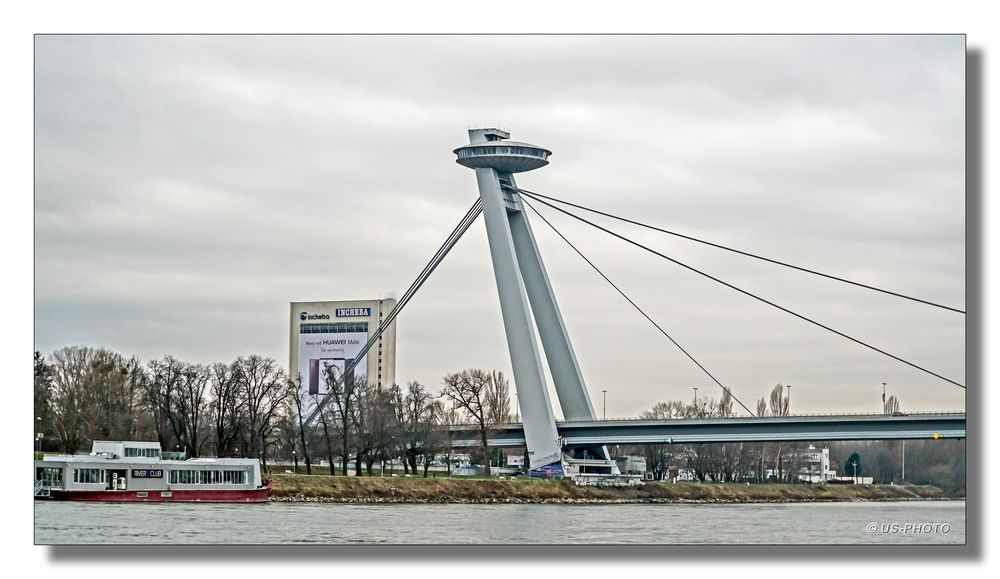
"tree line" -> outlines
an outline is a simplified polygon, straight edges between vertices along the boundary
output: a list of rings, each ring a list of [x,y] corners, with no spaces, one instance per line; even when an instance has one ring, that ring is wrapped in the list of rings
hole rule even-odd
[[[878,441],[823,441],[807,442],[656,444],[626,447],[618,451],[645,456],[647,467],[657,480],[666,478],[671,467],[688,469],[698,481],[729,482],[798,482],[798,477],[806,466],[806,449],[811,445],[817,449],[828,448],[830,453],[830,468],[838,471],[838,476],[854,476],[853,461],[858,465],[857,476],[871,476],[876,483],[901,482],[903,470],[903,447],[905,443],[905,481],[920,484],[933,484],[951,490],[965,487],[965,440]],[[733,416],[733,399],[725,390],[719,400],[707,397],[689,403],[678,401],[660,402],[641,414],[641,418],[654,419],[725,417]],[[755,414],[760,417],[789,415],[789,401],[785,385],[778,383],[756,403]],[[900,413],[900,400],[893,395],[883,401],[883,414]]]
[[[219,456],[257,456],[264,460],[275,443],[283,413],[287,411],[288,387],[285,371],[272,359],[256,355],[240,357],[229,363],[193,364],[168,356],[144,364],[136,357],[128,357],[105,348],[68,347],[55,351],[48,361],[37,351],[34,357],[34,395],[39,449],[74,453],[87,449],[93,440],[157,440],[165,451],[181,451],[194,458],[207,453]]]
[[[274,359],[257,355],[240,357],[230,363],[194,364],[169,356],[145,363],[105,348],[67,347],[54,352],[48,359],[34,352],[34,389],[37,450],[73,453],[86,450],[94,440],[157,440],[165,451],[183,451],[189,456],[248,456],[260,458],[266,470],[268,458],[302,457],[310,474],[316,457],[325,458],[333,475],[338,465],[345,476],[352,460],[355,472],[372,475],[375,464],[398,459],[407,473],[426,475],[435,455],[442,452],[451,467],[451,437],[447,424],[474,423],[482,433],[483,447],[477,454],[488,457],[487,439],[489,430],[510,420],[510,384],[502,373],[471,369],[444,376],[442,393],[436,397],[419,381],[378,390],[363,377],[325,375],[329,393],[323,396],[309,395]],[[303,408],[320,408],[314,424],[306,424]]]
[[[37,450],[73,453],[89,449],[92,440],[156,440],[165,451],[183,451],[189,456],[248,456],[260,458],[266,470],[268,458],[300,456],[311,474],[317,457],[326,460],[330,474],[347,474],[352,462],[355,473],[373,475],[376,464],[398,460],[406,473],[427,476],[433,457],[442,454],[450,471],[452,452],[450,424],[472,424],[479,432],[481,446],[470,453],[490,473],[488,438],[492,429],[511,420],[511,383],[501,372],[471,369],[443,376],[441,393],[435,396],[419,381],[378,390],[363,377],[325,375],[329,393],[322,397],[308,394],[274,359],[255,354],[226,363],[194,364],[168,356],[145,363],[104,348],[66,347],[48,357],[34,353],[34,389]],[[753,443],[653,444],[616,448],[616,454],[641,454],[656,479],[664,479],[672,467],[689,469],[699,481],[795,482],[802,466],[805,443]],[[906,449],[906,480],[956,488],[965,486],[965,441],[910,441]],[[857,452],[860,476],[872,476],[877,483],[897,480],[902,471],[902,441],[816,443],[817,448],[829,447],[831,467],[848,477],[854,472],[841,469]],[[719,400],[706,396],[690,403],[665,400],[640,415],[649,419],[733,417],[733,398],[725,391]],[[790,411],[785,386],[778,384],[755,404],[757,416],[786,416]],[[899,400],[892,396],[883,402],[886,415],[900,412]],[[306,424],[302,409],[321,408],[313,424]]]

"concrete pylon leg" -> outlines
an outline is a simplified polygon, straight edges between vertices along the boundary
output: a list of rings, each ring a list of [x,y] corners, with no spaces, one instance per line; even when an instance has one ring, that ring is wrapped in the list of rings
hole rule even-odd
[[[591,420],[596,418],[586,387],[551,286],[524,212],[515,212],[508,215],[515,250],[529,300],[553,380],[561,409],[566,420]]]
[[[516,203],[523,209],[508,214],[515,250],[527,293],[544,351],[554,383],[560,407],[566,420],[595,420],[596,415],[552,287],[523,205],[523,201],[515,194]],[[588,446],[588,450],[597,458],[611,459],[605,446]]]
[[[517,394],[522,413],[529,468],[535,468],[561,461],[562,453],[551,403],[545,381],[538,344],[535,337],[525,288],[512,237],[507,207],[496,170],[489,168],[475,169],[483,206],[488,238]]]
[[[564,466],[577,474],[618,474],[604,446],[587,445],[572,448],[565,462],[545,381],[539,348],[534,332],[536,323],[564,416],[567,420],[594,420],[595,413],[553,292],[512,175],[548,165],[549,150],[527,143],[511,141],[509,132],[496,128],[469,129],[470,144],[455,149],[456,163],[475,170],[479,187],[517,392],[523,416],[529,467],[533,469],[548,465],[553,468],[536,470],[548,476],[564,473]]]

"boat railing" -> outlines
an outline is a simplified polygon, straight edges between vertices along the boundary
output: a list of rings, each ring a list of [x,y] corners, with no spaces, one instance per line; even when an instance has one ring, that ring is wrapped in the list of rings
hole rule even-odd
[[[50,496],[50,489],[44,485],[44,481],[40,480],[36,480],[34,483],[34,496],[39,497],[46,497]]]

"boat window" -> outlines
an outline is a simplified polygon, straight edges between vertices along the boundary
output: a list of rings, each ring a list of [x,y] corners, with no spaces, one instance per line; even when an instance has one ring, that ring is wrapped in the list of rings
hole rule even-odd
[[[60,466],[56,468],[52,467],[43,467],[39,469],[40,471],[39,480],[41,480],[43,485],[47,487],[56,486],[61,486],[63,479],[63,470]]]
[[[170,470],[170,484],[195,484],[202,485],[225,484],[247,484],[247,472],[239,470]]]
[[[74,469],[74,483],[106,483],[105,471],[103,469],[89,468],[83,469]]]
[[[125,447],[125,457],[145,457],[154,458],[160,455],[159,449],[153,448],[145,448]]]

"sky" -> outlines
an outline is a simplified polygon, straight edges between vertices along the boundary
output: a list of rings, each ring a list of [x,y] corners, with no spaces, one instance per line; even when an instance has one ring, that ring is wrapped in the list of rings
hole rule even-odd
[[[167,355],[207,364],[256,353],[288,363],[289,302],[400,296],[478,195],[474,173],[454,163],[453,149],[468,142],[468,127],[501,125],[516,139],[552,149],[549,167],[517,176],[520,187],[724,244],[950,306],[965,309],[965,39],[959,36],[38,36],[35,40],[35,348],[45,354],[69,345],[102,346],[147,360]],[[906,410],[964,409],[964,390],[840,338],[541,207],[547,217],[728,388],[750,407],[776,383],[791,384],[792,412],[873,412],[881,409],[882,381]],[[659,401],[719,395],[719,388],[624,301],[537,218],[532,223],[595,407],[607,389],[607,416],[635,416]],[[965,383],[965,316],[832,282],[611,221],[598,222],[691,265],[961,383]],[[444,374],[470,367],[511,371],[481,217],[398,318],[397,378],[439,388]]]

